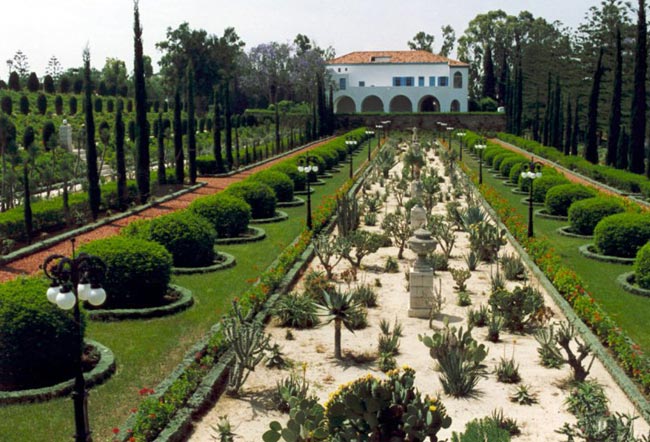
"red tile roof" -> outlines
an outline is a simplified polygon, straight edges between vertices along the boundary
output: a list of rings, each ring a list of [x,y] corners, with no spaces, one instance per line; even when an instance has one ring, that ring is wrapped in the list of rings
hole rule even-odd
[[[451,66],[467,67],[468,64],[432,53],[424,50],[409,50],[407,51],[360,51],[347,54],[328,61],[327,64],[361,64],[402,63],[445,63]]]

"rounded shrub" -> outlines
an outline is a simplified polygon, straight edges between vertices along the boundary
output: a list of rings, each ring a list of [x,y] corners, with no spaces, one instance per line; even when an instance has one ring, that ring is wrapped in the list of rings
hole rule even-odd
[[[250,205],[252,218],[257,219],[270,218],[275,215],[275,208],[277,200],[274,192],[271,187],[261,182],[249,181],[232,183],[226,190],[227,193],[243,199]]]
[[[199,198],[195,200],[189,205],[188,209],[198,214],[208,220],[216,231],[218,238],[227,238],[236,237],[246,232],[251,216],[251,208],[249,204],[241,198],[221,192],[216,194]]]
[[[208,220],[195,212],[190,210],[183,210],[148,220],[132,223],[122,231],[126,236],[135,237],[161,244],[172,254],[174,266],[181,267],[199,267],[212,265],[214,261],[214,242],[216,238],[216,231]]]
[[[520,156],[510,151],[505,151],[495,156],[492,162],[492,167],[495,171],[499,171],[500,173],[500,167],[502,162],[506,160],[508,158],[512,158]]]
[[[336,140],[338,141],[332,143],[332,145],[333,149],[337,152],[338,156],[338,160],[339,162],[345,160],[347,156],[347,148],[343,140]]]
[[[639,249],[636,255],[634,266],[634,270],[635,280],[637,284],[641,287],[645,289],[650,289],[650,243],[647,243]]]
[[[516,165],[529,162],[528,160],[520,155],[515,154],[504,158],[499,167],[500,174],[503,176],[508,177],[510,182],[510,173],[512,168]]]
[[[593,189],[577,184],[564,184],[552,187],[546,194],[545,203],[546,208],[550,214],[557,215],[566,216],[569,208],[573,202],[595,197],[596,193]]]
[[[327,146],[323,146],[316,151],[316,154],[320,156],[323,160],[325,169],[329,170],[335,166],[339,161],[339,156],[337,152],[333,149]]]
[[[568,218],[572,229],[576,232],[583,235],[592,235],[595,227],[599,221],[608,216],[624,212],[625,208],[620,200],[614,198],[604,197],[596,197],[580,200],[575,202],[568,208]]]
[[[285,202],[293,201],[293,181],[284,173],[271,170],[265,170],[254,174],[249,177],[249,180],[261,182],[271,187],[274,191],[278,201]]]
[[[619,213],[604,218],[598,223],[594,229],[594,243],[599,253],[605,255],[630,258],[635,256],[638,250],[650,240],[650,216],[646,214],[628,213]]]
[[[294,161],[286,161],[271,167],[273,168],[268,169],[286,174],[293,182],[295,192],[305,190],[306,186],[306,177],[304,173],[298,172],[297,167],[297,163]]]
[[[512,166],[508,175],[510,184],[511,183],[519,183],[521,173],[523,170],[525,163],[523,162],[519,162],[521,163],[517,163]]]
[[[493,159],[498,155],[505,152],[506,151],[502,148],[497,146],[492,145],[484,149],[482,156],[484,163],[490,166],[492,166],[493,162]]]
[[[14,280],[0,285],[0,361],[0,391],[8,391],[42,387],[55,384],[73,377],[77,358],[81,351],[72,314],[64,311],[48,301],[45,294],[49,285],[44,278],[28,277]],[[85,328],[85,319],[82,314],[82,329]]]
[[[134,308],[160,305],[167,291],[173,261],[172,256],[163,246],[155,242],[133,237],[118,236],[97,240],[82,246],[79,250],[99,257],[107,264],[107,270],[103,284],[107,294],[107,299],[102,308]]]
[[[537,203],[544,203],[548,190],[555,186],[569,183],[568,179],[561,175],[547,175],[542,172],[542,177],[535,179],[533,183],[533,201]]]

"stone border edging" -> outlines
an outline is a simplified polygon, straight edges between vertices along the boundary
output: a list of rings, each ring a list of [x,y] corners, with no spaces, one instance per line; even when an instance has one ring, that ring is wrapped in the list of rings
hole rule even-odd
[[[622,288],[626,291],[632,294],[646,297],[650,297],[650,289],[645,289],[638,286],[634,284],[635,280],[635,272],[627,272],[620,275],[616,278],[616,283]]]
[[[266,235],[265,230],[259,227],[248,226],[247,231],[251,231],[254,233],[250,236],[246,237],[219,238],[215,239],[215,245],[222,245],[239,244],[251,242],[256,242],[265,239]]]
[[[576,233],[573,233],[573,232],[569,230],[572,226],[568,225],[570,226],[563,226],[556,229],[556,232],[561,235],[574,238],[583,239],[593,239],[593,235],[584,235]]]
[[[248,222],[251,224],[265,224],[278,222],[287,220],[290,216],[285,212],[278,210],[275,211],[276,216],[270,218],[256,219],[252,219]]]
[[[501,183],[505,186],[508,187],[518,187],[518,183],[513,183],[509,181],[509,177],[508,180]]]
[[[529,195],[529,193],[528,191],[524,191],[520,189],[517,186],[510,191],[514,194],[519,195]]]
[[[558,215],[549,214],[546,208],[543,208],[536,211],[535,210],[535,215],[541,218],[543,218],[553,220],[564,221],[568,221],[568,216]]]
[[[146,319],[167,316],[174,314],[187,309],[193,305],[194,301],[193,294],[189,289],[169,283],[169,287],[181,293],[180,299],[170,304],[161,306],[137,309],[109,309],[87,310],[88,319],[100,321],[115,321],[129,319]]]
[[[74,388],[75,379],[70,379],[52,386],[16,391],[0,392],[0,404],[5,405],[44,402],[56,398],[66,396],[72,392]],[[100,354],[100,358],[97,364],[90,372],[84,373],[87,388],[99,385],[109,378],[116,371],[115,357],[113,353],[109,348],[94,340],[86,339],[85,343],[96,348]]]
[[[307,189],[303,190],[294,191],[294,195],[307,195]],[[310,189],[309,193],[312,194],[315,192],[315,189],[311,188]]]
[[[188,267],[187,268],[179,267],[172,267],[171,272],[175,275],[184,275],[195,274],[208,273],[226,269],[236,266],[236,259],[233,255],[223,252],[217,252],[217,256],[222,256],[225,260],[216,264],[209,266],[192,268]]]
[[[29,245],[6,255],[0,255],[0,264],[4,265],[57,244],[66,240],[127,217],[138,213],[150,208],[158,204],[163,203],[187,193],[191,192],[206,185],[206,183],[197,183],[197,184],[169,194],[147,203],[99,220],[83,226]]]
[[[646,422],[650,423],[650,403],[642,394],[611,355],[607,351],[600,341],[583,321],[577,315],[571,306],[557,290],[553,284],[531,258],[526,251],[513,236],[481,194],[478,193],[479,199],[486,210],[497,224],[506,231],[506,236],[513,246],[518,252],[521,258],[531,270],[563,313],[576,327],[581,336],[603,364],[605,368],[637,409],[637,411]]]
[[[528,206],[529,204],[529,198],[527,197],[524,198],[519,201],[523,204]],[[533,201],[533,207],[540,207],[544,206],[544,203],[538,202]]]
[[[310,186],[323,186],[327,184],[325,181],[319,178],[319,179],[315,180],[317,181],[310,182]]]
[[[604,262],[619,264],[630,265],[634,264],[635,258],[629,258],[606,255],[599,254],[590,250],[594,245],[593,243],[589,243],[581,246],[579,248],[580,253],[584,256],[588,258]]]
[[[276,207],[294,207],[301,206],[305,204],[305,200],[296,196],[295,195],[293,201],[279,202],[276,203]]]

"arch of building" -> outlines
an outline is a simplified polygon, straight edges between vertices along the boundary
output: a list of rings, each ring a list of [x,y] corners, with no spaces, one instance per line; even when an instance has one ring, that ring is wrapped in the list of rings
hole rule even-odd
[[[453,87],[456,88],[462,88],[463,86],[463,77],[461,72],[456,72],[453,77]]]
[[[356,106],[354,100],[348,96],[341,96],[337,101],[335,107],[335,113],[356,113]]]
[[[413,108],[411,100],[407,97],[403,95],[397,95],[391,99],[389,107],[389,112],[413,112]]]
[[[418,108],[419,112],[440,112],[441,110],[439,100],[435,97],[431,95],[427,95],[423,97],[419,100]]]
[[[384,104],[382,100],[378,96],[374,95],[370,95],[365,98],[362,102],[361,107],[361,112],[384,112]]]
[[[450,112],[460,112],[461,108],[460,107],[460,102],[457,100],[453,100],[451,103],[450,108]]]

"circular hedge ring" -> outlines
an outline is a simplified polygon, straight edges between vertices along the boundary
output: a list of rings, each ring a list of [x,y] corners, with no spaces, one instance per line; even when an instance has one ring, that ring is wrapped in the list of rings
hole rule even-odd
[[[635,272],[627,272],[620,275],[616,278],[616,283],[622,288],[629,293],[641,296],[650,297],[650,289],[646,289],[639,286],[636,282]]]
[[[280,211],[279,210],[275,212],[275,217],[257,219],[253,219],[251,220],[251,224],[264,224],[278,222],[288,220],[289,216],[286,212]]]
[[[208,273],[226,269],[236,266],[236,260],[233,255],[223,252],[216,252],[215,255],[214,264],[209,266],[199,267],[172,267],[172,274],[180,275],[181,274],[197,274]]]
[[[293,200],[288,202],[278,202],[275,207],[294,207],[301,206],[305,204],[305,200],[301,198],[294,196]]]
[[[646,214],[632,213],[620,213],[603,218],[594,229],[594,242],[598,253],[626,258],[634,258],[638,250],[650,240],[650,215]]]
[[[574,231],[572,226],[563,226],[556,229],[557,233],[561,235],[574,238],[585,239],[593,239],[593,235],[583,235]]]
[[[574,230],[578,233],[584,235],[593,235],[594,228],[602,219],[608,216],[624,212],[625,208],[622,202],[618,199],[607,197],[595,197],[581,200],[575,202],[568,208],[568,216],[569,222]]]
[[[218,245],[239,244],[250,242],[254,242],[263,240],[266,236],[266,232],[261,228],[253,226],[249,226],[246,232],[241,236],[230,238],[218,238],[214,243]]]
[[[591,244],[586,244],[579,247],[579,250],[582,255],[588,258],[604,262],[614,263],[619,264],[630,265],[634,264],[634,258],[627,258],[609,255],[605,255],[598,253],[594,245],[590,243]]]

